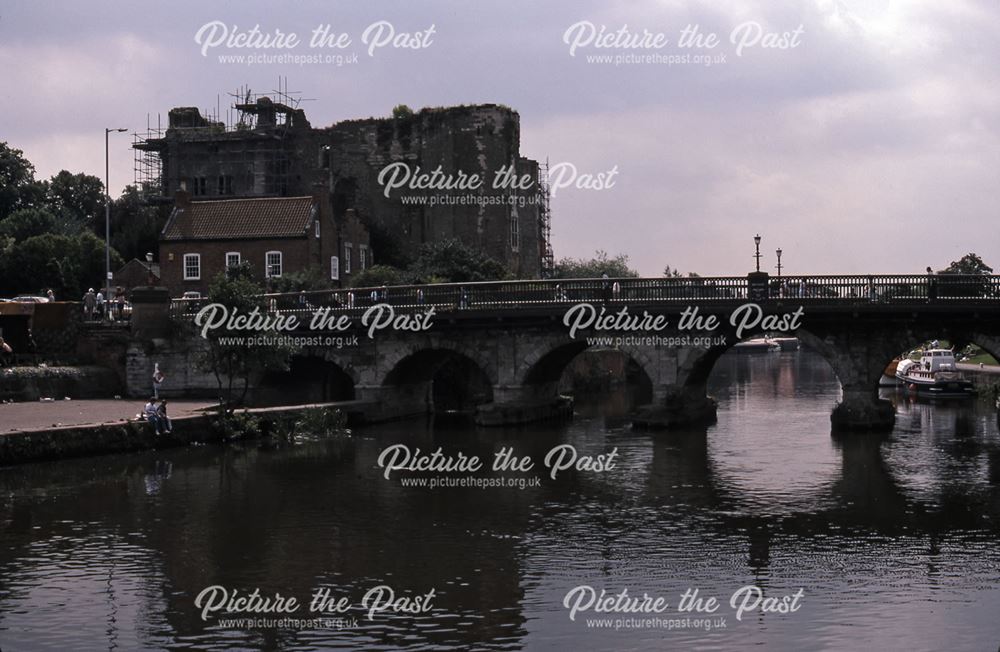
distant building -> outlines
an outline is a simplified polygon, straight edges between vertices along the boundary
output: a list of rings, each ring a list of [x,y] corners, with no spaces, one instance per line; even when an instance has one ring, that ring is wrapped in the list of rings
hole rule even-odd
[[[227,268],[249,262],[258,280],[266,286],[272,279],[313,267],[324,270],[333,285],[339,284],[345,259],[352,265],[368,265],[371,258],[367,233],[350,210],[338,225],[330,215],[328,202],[314,196],[195,200],[184,190],[177,193],[174,208],[160,237],[160,269],[162,283],[177,297],[188,291],[196,291],[205,295],[213,279]],[[342,237],[349,234],[349,242]]]
[[[112,285],[116,287],[121,287],[128,291],[135,287],[142,286],[146,286],[151,284],[155,285],[160,282],[159,264],[150,262],[140,261],[139,259],[133,258],[119,269],[113,274]]]
[[[140,174],[136,180],[147,193],[169,202],[177,190],[185,189],[195,202],[243,197],[314,197],[328,209],[339,241],[340,262],[339,283],[345,285],[360,266],[359,236],[346,233],[353,227],[345,222],[350,210],[370,236],[365,264],[369,264],[372,247],[384,263],[400,265],[414,258],[421,244],[454,238],[499,260],[518,278],[538,278],[551,259],[548,235],[547,196],[537,182],[529,189],[493,188],[494,174],[506,166],[515,175],[539,179],[539,163],[519,155],[519,113],[498,104],[427,109],[414,113],[400,110],[395,117],[344,121],[325,128],[313,128],[302,110],[266,97],[249,97],[234,106],[239,117],[234,126],[208,120],[195,107],[172,108],[166,131],[150,134],[136,143]],[[480,174],[484,181],[480,189],[444,192],[461,198],[451,200],[439,191],[398,189],[386,196],[378,177],[387,164],[405,163],[411,171],[431,172],[440,166],[440,175]]]

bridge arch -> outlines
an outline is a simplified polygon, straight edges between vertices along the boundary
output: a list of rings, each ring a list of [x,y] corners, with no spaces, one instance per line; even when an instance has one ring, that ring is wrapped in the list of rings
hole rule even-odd
[[[287,370],[264,373],[258,382],[254,392],[256,402],[264,404],[287,404],[289,398],[302,403],[308,402],[313,403],[354,400],[356,379],[349,368],[343,367],[328,356],[321,353],[303,352],[290,357]]]
[[[537,356],[530,360],[520,381],[523,386],[535,389],[540,395],[557,392],[560,383],[565,373],[582,354],[602,350],[591,346],[583,339],[558,344],[549,348],[543,347]],[[626,365],[630,365],[642,375],[641,384],[652,386],[653,381],[648,372],[648,352],[638,347],[626,347],[620,346],[613,349],[625,357]]]
[[[462,349],[440,346],[416,347],[402,353],[388,366],[380,382],[384,402],[392,404],[408,413],[430,412],[434,413],[447,412],[472,413],[478,405],[492,403],[494,381],[487,361]]]

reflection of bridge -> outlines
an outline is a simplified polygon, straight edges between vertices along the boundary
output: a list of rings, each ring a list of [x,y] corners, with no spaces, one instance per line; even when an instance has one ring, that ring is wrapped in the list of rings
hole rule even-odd
[[[266,295],[260,308],[271,313],[299,316],[302,335],[315,310],[351,317],[350,333],[361,334],[359,345],[340,348],[321,343],[304,347],[289,374],[271,381],[288,386],[298,383],[303,393],[324,392],[315,399],[359,398],[379,407],[369,416],[376,418],[399,417],[434,410],[434,383],[447,384],[477,406],[477,420],[484,424],[516,423],[545,418],[559,409],[557,389],[561,373],[576,355],[593,346],[617,347],[641,368],[653,388],[652,399],[640,421],[669,426],[713,420],[715,403],[706,397],[705,383],[716,360],[739,339],[770,330],[769,322],[751,319],[758,315],[791,316],[801,307],[801,318],[783,320],[805,345],[819,352],[835,370],[843,389],[843,399],[832,414],[835,427],[843,429],[890,428],[894,420],[893,408],[877,398],[877,384],[884,368],[895,356],[933,338],[946,338],[954,344],[975,343],[993,354],[1000,353],[1000,276],[927,275],[911,276],[804,276],[769,278],[764,273],[747,277],[559,280],[426,285]],[[134,343],[129,352],[129,374],[145,386],[155,360],[172,369],[191,369],[191,339],[184,347],[151,351]],[[391,306],[393,316],[434,311],[432,328],[421,332],[393,331],[391,325],[367,337],[376,304]],[[566,310],[582,302],[592,306],[594,315],[615,316],[601,330],[599,320],[583,325],[570,337]],[[679,319],[692,308],[719,321],[716,329],[679,328]],[[185,370],[184,389],[215,386]],[[643,314],[664,317],[666,327],[641,326]],[[174,313],[192,315],[196,306],[174,301]],[[760,312],[737,309],[750,302],[760,306]],[[724,343],[695,340],[706,336],[726,338]],[[137,300],[139,329],[146,329]],[[596,341],[590,338],[607,336],[618,339]],[[388,307],[379,313],[387,320]]]

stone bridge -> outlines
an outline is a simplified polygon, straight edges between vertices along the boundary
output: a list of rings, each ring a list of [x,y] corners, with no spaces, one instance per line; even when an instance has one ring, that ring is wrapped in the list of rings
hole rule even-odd
[[[415,286],[263,296],[260,314],[298,316],[299,326],[290,332],[311,339],[294,354],[289,371],[255,379],[256,390],[280,387],[313,400],[358,400],[371,420],[401,418],[455,407],[474,408],[476,422],[485,425],[524,423],[566,413],[566,400],[558,395],[559,378],[573,358],[588,348],[617,348],[641,370],[652,389],[652,400],[636,416],[636,423],[660,427],[701,424],[715,420],[715,402],[706,394],[706,384],[716,360],[739,341],[764,333],[793,335],[828,361],[840,381],[844,396],[831,415],[834,430],[885,430],[894,424],[893,406],[878,398],[878,382],[888,362],[931,339],[946,339],[958,346],[973,342],[996,357],[1000,352],[1000,276],[774,277],[752,274],[748,277],[540,281]],[[194,358],[206,344],[193,326],[165,337],[162,324],[171,310],[174,322],[191,323],[200,306],[144,302],[136,295],[134,337],[128,351],[129,392],[145,394],[155,361],[171,377],[165,389],[173,393],[202,393],[215,391],[215,379],[195,369]],[[427,315],[433,309],[430,328],[417,332],[383,328],[368,334],[372,321]],[[351,326],[338,332],[310,330],[307,323],[318,309],[335,316],[346,315]]]

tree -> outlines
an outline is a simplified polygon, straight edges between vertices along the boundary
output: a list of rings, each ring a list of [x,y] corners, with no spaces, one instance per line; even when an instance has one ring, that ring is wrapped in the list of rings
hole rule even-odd
[[[0,222],[0,237],[7,236],[18,242],[23,241],[31,237],[53,232],[57,221],[54,216],[46,210],[38,208],[23,208],[14,211],[5,219]]]
[[[940,297],[980,297],[988,295],[991,291],[986,278],[976,279],[964,278],[958,275],[975,276],[986,276],[992,273],[993,268],[985,264],[976,253],[968,253],[959,260],[951,262],[947,268],[939,272],[939,277],[932,281],[934,293]]]
[[[375,265],[353,276],[351,283],[351,287],[369,287],[401,285],[407,284],[407,279],[404,272],[396,268],[386,265]]]
[[[104,186],[102,181],[94,176],[81,173],[75,175],[63,169],[51,178],[46,187],[45,202],[48,209],[57,219],[62,232],[74,233],[88,226],[98,231],[98,224],[104,221],[97,219],[97,215],[104,212]]]
[[[269,279],[269,288],[271,292],[284,293],[290,292],[327,290],[331,288],[331,282],[328,277],[326,269],[316,266],[311,266],[304,270],[286,273],[279,277]]]
[[[565,279],[574,278],[598,278],[605,274],[613,278],[638,277],[639,273],[628,266],[628,255],[622,254],[612,257],[602,250],[597,250],[593,259],[585,259],[563,258],[556,263],[553,278]]]
[[[74,299],[81,297],[88,287],[101,287],[105,276],[105,243],[88,231],[73,236],[49,233],[33,236],[12,246],[0,259],[0,292],[15,294],[27,292],[37,292],[51,287],[59,297]],[[121,267],[122,261],[117,252],[111,251],[112,270]]]
[[[16,210],[36,205],[42,194],[40,185],[35,180],[34,175],[35,171],[34,167],[23,155],[22,151],[11,147],[5,142],[0,142],[0,221]]]
[[[993,272],[993,268],[985,264],[983,260],[975,253],[968,253],[957,261],[952,261],[948,267],[938,273],[943,274],[989,275]]]
[[[397,104],[393,109],[392,114],[394,119],[406,119],[412,117],[414,113],[412,109],[405,104]]]
[[[120,197],[112,202],[110,219],[112,247],[118,251],[126,261],[136,258],[144,261],[146,252],[156,252],[158,248],[158,238],[169,214],[169,206],[153,207],[146,203],[135,186],[128,184]],[[103,238],[105,233],[103,219],[98,219],[93,225],[93,230],[98,236]]]
[[[417,283],[440,282],[469,282],[501,280],[507,277],[507,271],[503,264],[480,252],[467,247],[457,240],[451,239],[425,244],[421,247],[419,255],[409,271]]]
[[[293,351],[292,347],[281,344],[260,343],[259,336],[277,341],[279,334],[274,328],[258,330],[241,330],[230,328],[227,320],[222,326],[205,332],[209,347],[196,359],[199,369],[213,373],[216,378],[222,402],[220,408],[230,409],[233,405],[245,403],[251,377],[270,371],[288,370],[288,360]],[[208,289],[208,304],[219,304],[230,314],[249,315],[255,311],[262,316],[268,316],[267,306],[261,295],[264,289],[253,280],[252,268],[248,262],[216,275]],[[237,382],[241,385],[239,399],[234,401]]]

